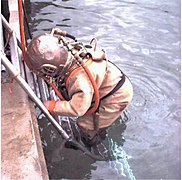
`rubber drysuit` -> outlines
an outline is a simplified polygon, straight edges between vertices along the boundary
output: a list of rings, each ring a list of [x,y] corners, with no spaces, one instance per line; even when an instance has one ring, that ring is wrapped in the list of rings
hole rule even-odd
[[[94,114],[86,115],[85,114],[91,105],[92,101],[94,101],[94,93],[92,85],[87,75],[83,69],[75,73],[73,77],[69,80],[68,89],[67,89],[70,100],[68,101],[60,101],[56,102],[53,112],[59,115],[72,116],[78,116],[77,124],[83,128],[90,130],[94,130],[93,115]],[[99,111],[99,128],[104,128],[109,126],[120,116],[121,112],[125,109],[132,99],[133,93],[132,85],[131,84],[127,77],[126,77],[125,81],[121,88],[113,94],[100,102]],[[122,77],[121,71],[114,65],[106,60],[101,60],[97,61],[93,61],[88,67],[97,85],[100,94],[100,98],[106,95],[115,87]]]
[[[56,101],[52,104],[48,101],[44,103],[47,108],[53,113],[65,116],[78,117],[77,124],[84,133],[84,134],[88,135],[91,140],[99,131],[108,127],[119,117],[122,112],[128,105],[132,99],[133,93],[133,89],[131,83],[127,77],[123,74],[119,68],[109,61],[106,60],[105,56],[102,56],[103,51],[94,49],[93,54],[91,50],[91,57],[85,56],[82,58],[84,66],[87,67],[93,79],[96,84],[99,94],[100,98],[100,103],[98,108],[99,114],[97,117],[98,127],[96,131],[94,122],[95,118],[95,113],[87,114],[88,111],[94,103],[96,101],[95,96],[95,92],[92,84],[86,71],[82,68],[77,71],[75,71],[73,67],[78,63],[72,63],[72,61],[75,61],[74,52],[71,56],[67,51],[65,45],[65,41],[61,47],[59,44],[58,39],[49,35],[43,35],[33,39],[27,49],[27,55],[29,59],[29,62],[36,71],[37,72],[42,72],[46,75],[45,71],[49,70],[57,72],[56,77],[61,77],[67,77],[62,79],[60,84],[65,84],[67,95],[67,100]],[[108,97],[104,98],[107,95],[117,86],[119,81],[122,81],[122,86],[110,94]],[[59,78],[58,79],[58,88],[60,82]],[[67,68],[64,68],[64,64],[66,64]],[[61,75],[58,73],[65,71]]]

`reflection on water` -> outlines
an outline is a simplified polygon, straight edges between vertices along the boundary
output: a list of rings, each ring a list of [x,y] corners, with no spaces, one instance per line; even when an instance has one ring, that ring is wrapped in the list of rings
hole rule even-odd
[[[121,134],[117,128],[109,131],[110,143],[112,146],[113,153],[127,158],[123,158],[110,162],[95,161],[85,156],[78,151],[63,148],[60,154],[61,138],[47,122],[46,120],[40,120],[40,129],[42,129],[43,144],[50,177],[59,179],[63,178],[72,179],[80,179],[86,178],[95,179],[180,179],[180,97],[180,1],[160,0],[148,1],[150,0],[129,0],[125,1],[117,0],[112,1],[106,0],[95,1],[87,0],[73,1],[47,0],[31,0],[31,4],[30,25],[33,36],[49,31],[56,26],[62,28],[77,37],[79,41],[88,42],[94,37],[97,37],[99,45],[106,50],[108,58],[117,64],[131,79],[134,89],[134,97],[132,102],[127,111],[128,120],[126,130]],[[123,136],[125,140],[123,145]]]
[[[102,161],[90,158],[89,156],[84,155],[81,151],[77,150],[68,149],[64,147],[63,140],[57,132],[45,118],[44,116],[39,119],[40,130],[44,152],[46,157],[46,160],[50,178],[53,179],[59,178],[78,179],[89,178],[98,179],[102,178],[105,179],[106,175],[109,180],[114,178],[119,179],[121,178],[134,180],[136,179],[128,162],[128,160],[133,157],[129,156],[123,148],[123,145],[126,139],[122,135],[126,128],[126,122],[128,118],[125,113],[124,116],[117,121],[113,126],[109,128],[108,132],[108,136],[104,142],[99,145],[98,144],[97,155],[106,157],[109,160],[105,161]],[[117,134],[115,133],[117,130]],[[75,170],[75,172],[71,171]]]

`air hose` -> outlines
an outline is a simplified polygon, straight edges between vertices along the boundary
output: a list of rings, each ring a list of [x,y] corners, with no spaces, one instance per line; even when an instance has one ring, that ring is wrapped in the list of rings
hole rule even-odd
[[[58,131],[66,141],[73,143],[79,149],[87,155],[94,159],[99,160],[107,160],[103,157],[99,156],[92,153],[85,147],[74,139],[69,137],[68,135],[60,125],[53,117],[49,112],[47,109],[26,82],[20,75],[6,57],[1,52],[2,62],[3,65],[10,71],[14,78],[25,91],[33,101],[42,111],[45,115],[51,122]],[[25,37],[24,29],[23,14],[23,4],[22,0],[18,0],[19,19],[20,25],[20,33],[21,43],[21,47],[23,58],[25,62],[29,69],[33,71],[32,67],[30,65],[27,60],[26,56]],[[93,86],[97,96],[99,96],[95,81],[93,79],[90,72],[86,66],[82,65],[82,66],[87,74],[88,74],[89,78],[94,85]],[[62,100],[64,99],[61,94],[53,83],[49,82],[48,78],[44,77],[40,77],[42,78],[53,88],[58,97]],[[76,38],[73,36],[64,31],[61,32],[66,36],[76,41]],[[98,106],[98,103],[94,103],[97,104],[94,106]],[[30,38],[32,37],[29,33]],[[28,27],[28,22],[27,25]],[[34,72],[37,73],[39,72]]]
[[[78,53],[74,53],[73,50],[74,49],[69,48],[68,43],[65,38],[61,37],[60,38],[60,39],[64,44],[67,48],[69,52],[70,51],[77,61],[79,65],[83,68],[86,73],[87,74],[90,81],[94,90],[95,100],[94,105],[91,109],[87,111],[85,115],[89,115],[95,112],[97,109],[99,105],[100,101],[100,97],[97,85],[94,79],[93,78],[93,77],[87,66],[83,63],[83,59],[80,57]],[[65,36],[66,32],[61,30],[57,28],[54,28],[51,33],[51,34],[58,33],[56,34]],[[90,56],[87,58],[91,58]]]

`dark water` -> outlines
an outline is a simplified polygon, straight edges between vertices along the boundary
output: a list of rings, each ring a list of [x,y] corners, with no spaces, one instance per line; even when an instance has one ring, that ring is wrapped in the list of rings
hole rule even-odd
[[[45,120],[39,121],[45,155],[50,178],[53,179],[180,179],[181,174],[180,165],[180,137],[181,139],[180,124],[181,115],[180,110],[181,87],[180,76],[181,71],[180,62],[180,0],[155,0],[151,1],[147,0],[125,0],[127,1],[115,0],[111,1],[105,0],[96,1],[92,0],[69,1],[53,0],[31,0],[31,7],[29,10],[30,22],[30,26],[33,36],[50,31],[54,26],[59,27],[76,36],[81,41],[88,42],[94,37],[96,37],[100,46],[106,50],[107,56],[121,68],[131,79],[134,89],[134,98],[126,113],[128,118],[125,131],[121,134],[119,128],[114,128],[110,130],[109,134],[113,152],[117,156],[123,157],[110,162],[96,161],[82,154],[81,152],[68,149],[60,149],[61,138],[50,124]]]

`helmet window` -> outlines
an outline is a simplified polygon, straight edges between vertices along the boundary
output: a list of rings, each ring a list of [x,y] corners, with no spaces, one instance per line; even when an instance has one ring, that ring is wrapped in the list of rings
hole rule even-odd
[[[44,64],[43,66],[42,64],[41,71],[42,73],[46,75],[52,76],[56,75],[57,71],[57,67],[53,65],[49,64]]]

